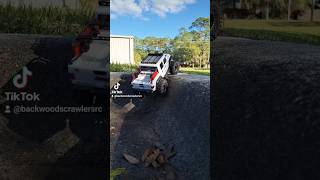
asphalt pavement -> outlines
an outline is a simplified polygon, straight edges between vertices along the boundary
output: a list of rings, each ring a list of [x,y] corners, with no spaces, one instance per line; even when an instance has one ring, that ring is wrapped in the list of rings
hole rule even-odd
[[[156,143],[167,144],[174,145],[177,153],[175,157],[170,160],[170,165],[174,167],[180,179],[209,179],[210,158],[210,96],[209,94],[210,80],[209,76],[195,75],[180,73],[176,75],[169,75],[169,90],[167,96],[163,97],[156,94],[149,94],[142,98],[131,98],[111,99],[110,106],[110,124],[112,129],[110,134],[111,140],[110,146],[111,164],[112,168],[123,167],[127,169],[129,179],[150,179],[158,176],[161,170],[149,167],[146,168],[142,165],[135,166],[130,164],[123,158],[122,154],[126,152],[140,158],[146,149]],[[120,82],[120,89],[126,94],[132,94],[130,89],[131,75],[123,73],[111,73],[111,83]]]
[[[214,148],[213,161],[216,179],[319,179],[318,167],[319,160],[320,112],[319,108],[320,96],[320,47],[308,44],[271,41],[253,40],[241,38],[219,37],[215,44],[216,55],[212,64],[213,80],[213,110],[212,115],[214,119]]]

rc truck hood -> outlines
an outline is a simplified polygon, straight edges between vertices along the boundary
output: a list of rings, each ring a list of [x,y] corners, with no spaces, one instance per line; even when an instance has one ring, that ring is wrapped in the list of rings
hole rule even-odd
[[[78,68],[92,70],[96,70],[107,71],[107,63],[109,58],[108,47],[105,41],[97,40],[91,43],[88,51],[84,53],[73,62],[71,66],[74,68]]]
[[[146,83],[150,84],[151,80],[150,74],[145,74],[146,73],[142,74],[139,74],[137,78],[133,80],[135,81],[132,82],[132,84],[136,84],[134,83],[139,84],[146,84]]]

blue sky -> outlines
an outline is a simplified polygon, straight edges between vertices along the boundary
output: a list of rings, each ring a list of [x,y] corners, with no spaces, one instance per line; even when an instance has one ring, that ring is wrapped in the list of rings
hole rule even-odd
[[[209,17],[210,13],[210,0],[138,0],[111,0],[111,22],[110,26],[111,30],[111,34],[118,35],[131,35],[143,38],[147,36],[166,37],[172,38],[178,35],[180,27],[189,27],[194,20],[198,17]]]

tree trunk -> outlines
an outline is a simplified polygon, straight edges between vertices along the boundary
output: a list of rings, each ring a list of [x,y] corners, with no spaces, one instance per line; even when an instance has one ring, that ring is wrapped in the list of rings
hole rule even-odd
[[[266,19],[268,22],[269,18],[270,4],[270,1],[268,0],[267,0],[266,4],[267,2],[266,7]]]
[[[236,8],[236,0],[233,0],[233,9],[232,18],[235,18],[236,16],[236,12],[235,14]]]
[[[311,6],[311,7],[310,11],[311,9],[310,14],[310,21],[312,22],[314,19],[314,12],[315,4],[315,0],[310,0],[312,1]]]
[[[287,18],[289,22],[290,20],[291,10],[291,6],[292,0],[288,0],[288,11]]]
[[[245,0],[244,5],[247,10],[251,9],[249,7],[248,0]]]
[[[199,59],[199,63],[200,61],[199,66],[201,70],[202,66],[202,65],[205,59],[204,60],[205,51],[203,47],[201,49],[201,55]]]

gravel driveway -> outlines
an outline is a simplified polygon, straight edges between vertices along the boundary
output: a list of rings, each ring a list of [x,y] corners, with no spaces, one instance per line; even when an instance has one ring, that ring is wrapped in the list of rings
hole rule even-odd
[[[216,58],[213,63],[213,106],[214,128],[213,132],[216,136],[214,140],[214,154],[215,174],[218,179],[320,179],[311,175],[318,174],[320,146],[320,105],[320,47],[304,44],[252,40],[237,38],[220,37],[216,43]]]
[[[111,153],[111,164],[113,168],[124,167],[128,170],[128,175],[129,179],[150,179],[160,172],[150,167],[146,168],[141,165],[135,166],[130,164],[123,159],[122,154],[127,153],[131,154],[137,157],[141,157],[145,150],[154,143],[171,144],[175,145],[177,154],[170,162],[177,172],[181,179],[209,179],[210,155],[210,145],[209,110],[210,99],[209,92],[210,80],[209,76],[191,75],[180,73],[177,75],[169,75],[169,92],[166,97],[162,97],[155,95],[149,95],[141,99],[113,99],[110,105],[111,127],[116,128],[111,131],[111,142],[110,147]],[[117,80],[121,79],[120,86],[125,93],[130,93],[130,88],[128,89],[131,79],[131,75],[123,75],[119,79],[120,73],[111,73],[111,82],[114,84]]]

